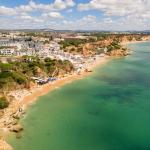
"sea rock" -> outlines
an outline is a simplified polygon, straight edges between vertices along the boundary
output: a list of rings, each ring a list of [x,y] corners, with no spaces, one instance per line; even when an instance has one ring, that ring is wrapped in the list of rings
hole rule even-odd
[[[21,133],[19,132],[17,133],[16,134],[16,138],[19,139],[22,137]]]
[[[23,129],[23,128],[19,123],[18,125],[14,125],[10,130],[10,131],[15,132],[17,133],[22,131]]]

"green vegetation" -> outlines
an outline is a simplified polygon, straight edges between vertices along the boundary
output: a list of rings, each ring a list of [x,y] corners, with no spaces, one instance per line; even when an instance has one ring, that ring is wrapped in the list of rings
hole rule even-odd
[[[73,46],[77,47],[82,44],[85,44],[87,40],[85,39],[73,39],[69,40],[62,41],[58,44],[61,44],[63,48],[65,48],[69,46]]]
[[[118,41],[118,40],[115,39],[111,44],[107,46],[108,53],[109,52],[113,50],[116,50],[121,48],[121,46]]]
[[[36,32],[30,32],[25,34],[28,36],[36,36]]]
[[[4,108],[8,107],[9,103],[5,97],[0,97],[0,109],[4,109]]]
[[[26,76],[23,74],[19,72],[13,71],[14,72],[6,71],[8,72],[2,71],[0,74],[0,91],[6,91],[4,90],[14,89],[12,88],[16,89],[17,87],[17,85],[23,85],[23,84],[25,85],[27,81]]]
[[[13,65],[11,64],[6,64],[0,63],[0,70],[3,71],[11,70],[13,67]]]
[[[92,37],[91,36],[88,40],[89,43],[94,42],[98,41],[97,40],[97,38]]]
[[[142,39],[142,37],[141,36],[137,36],[135,37],[136,41],[141,41]]]
[[[130,41],[134,40],[133,39],[133,38],[134,37],[130,36],[126,38]]]
[[[24,87],[31,81],[31,77],[35,76],[40,77],[38,76],[44,77],[53,76],[57,76],[60,74],[65,74],[70,72],[74,69],[72,63],[68,61],[57,60],[48,58],[45,58],[45,60],[41,60],[37,57],[33,57],[23,56],[21,60],[4,64],[5,63],[0,63],[0,90],[1,92],[7,90],[16,89],[20,87]]]
[[[59,60],[53,59],[53,60],[49,58],[45,58],[44,63],[45,61],[44,67],[45,65],[46,73],[50,75],[48,76],[54,76],[54,75],[56,76],[60,74],[58,73],[65,72],[63,73],[68,73],[72,71],[74,68],[72,64],[73,63],[69,63],[71,62],[67,60],[61,61],[63,60]]]

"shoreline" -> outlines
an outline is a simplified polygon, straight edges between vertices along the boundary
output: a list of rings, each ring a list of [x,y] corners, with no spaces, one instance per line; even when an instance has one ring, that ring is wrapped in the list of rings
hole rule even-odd
[[[35,88],[30,91],[32,91],[31,94],[28,95],[24,97],[21,103],[23,106],[24,104],[24,109],[26,110],[28,106],[32,104],[37,101],[39,97],[49,93],[50,92],[59,88],[76,80],[78,80],[82,79],[92,73],[93,72],[85,72],[85,71],[80,74],[81,75],[75,74],[69,75],[66,77],[65,77],[53,82],[54,83],[48,83],[42,86]],[[91,70],[95,69],[95,68],[104,64],[110,60],[110,57],[109,56],[106,56],[99,58],[99,60],[97,60],[95,64],[91,64],[89,68]]]
[[[37,101],[39,97],[49,93],[50,92],[54,90],[72,82],[76,80],[82,79],[87,76],[91,74],[91,72],[83,72],[79,75],[76,73],[60,79],[52,83],[48,83],[44,85],[38,87],[34,87],[34,88],[30,90],[25,90],[29,92],[25,94],[19,99],[13,101],[10,106],[10,107],[5,110],[6,115],[0,119],[0,129],[2,129],[2,138],[4,134],[5,135],[9,134],[9,126],[8,126],[4,124],[2,125],[3,122],[10,119],[9,117],[11,116],[11,120],[13,118],[12,115],[17,114],[18,114],[20,108],[23,108],[23,112],[20,112],[19,117],[21,119],[24,113],[24,109],[25,111],[28,107],[29,106]],[[113,57],[109,56],[102,56],[104,57],[100,57],[92,64],[88,64],[89,68],[89,69],[93,71],[96,67],[100,67],[104,64],[108,62]],[[4,150],[12,150],[12,147],[6,142],[5,138],[0,139],[0,148],[4,146]],[[127,46],[127,44],[134,43],[138,43],[145,42],[147,41],[133,41],[129,42],[121,42],[122,47],[123,46]]]
[[[15,120],[13,116],[15,116],[19,117],[19,120],[17,120],[17,125],[19,121],[25,113],[29,106],[33,104],[37,101],[39,97],[47,94],[52,91],[62,87],[63,86],[71,83],[74,81],[82,79],[92,73],[94,68],[101,66],[106,63],[112,58],[106,55],[102,57],[100,57],[93,63],[88,63],[88,66],[91,71],[89,72],[82,71],[80,75],[76,73],[68,75],[67,76],[55,81],[51,83],[47,83],[47,84],[32,88],[31,90],[25,89],[24,89],[16,91],[23,95],[24,96],[20,96],[16,99],[14,99],[8,108],[6,108],[4,116],[0,119],[0,133],[2,138],[0,138],[0,145],[1,146],[3,145],[4,149],[8,147],[10,147],[11,148],[5,150],[11,150],[12,150],[12,147],[7,143],[5,139],[6,139],[7,135],[9,135],[11,126]],[[19,110],[21,107],[23,111],[19,112]],[[23,93],[23,90],[25,90],[26,91],[24,95]],[[7,123],[7,124],[4,123],[8,122]],[[2,145],[1,143],[3,143]]]
[[[146,42],[150,42],[150,40],[143,40],[141,41],[133,41],[121,42],[122,47],[123,46],[127,46],[129,44],[133,44]]]

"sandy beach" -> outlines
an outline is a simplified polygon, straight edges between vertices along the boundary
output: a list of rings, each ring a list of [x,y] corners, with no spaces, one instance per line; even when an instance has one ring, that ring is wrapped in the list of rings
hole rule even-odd
[[[35,87],[29,90],[27,89],[23,89],[15,91],[10,92],[9,95],[13,97],[13,100],[8,108],[6,108],[3,116],[0,120],[0,128],[5,133],[11,129],[11,127],[14,123],[13,124],[15,116],[16,116],[20,118],[25,112],[25,111],[29,105],[33,104],[38,98],[40,96],[44,95],[53,90],[57,89],[66,84],[68,84],[75,80],[78,80],[83,78],[86,76],[87,76],[92,72],[87,72],[83,71],[80,75],[77,73],[75,73],[59,79],[51,83],[47,83],[47,84]],[[95,67],[100,66],[106,63],[106,62],[111,59],[107,56],[103,56],[94,61],[92,62],[94,63],[88,63],[88,69],[93,70]]]
[[[66,77],[65,77],[53,82],[54,83],[48,83],[42,86],[32,89],[30,94],[25,95],[21,102],[21,105],[26,109],[28,105],[29,105],[36,101],[38,97],[44,95],[49,92],[56,89],[61,87],[62,86],[66,84],[68,84],[74,81],[74,80],[78,80],[84,78],[84,77],[89,75],[92,72],[82,72],[80,75],[76,74],[77,73],[70,75],[69,75]],[[92,64],[88,65],[89,69],[92,70],[98,66],[100,66],[104,64],[108,61],[109,61],[110,58],[107,56],[103,56],[105,57],[101,57],[98,61],[97,59],[94,64]]]
[[[126,46],[129,44],[141,43],[145,42],[149,42],[149,40],[145,40],[141,41],[133,41],[121,42],[121,45]]]

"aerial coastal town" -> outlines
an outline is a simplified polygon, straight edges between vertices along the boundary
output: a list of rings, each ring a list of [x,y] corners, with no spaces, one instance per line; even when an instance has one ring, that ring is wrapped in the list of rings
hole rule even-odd
[[[32,99],[41,95],[37,94],[43,90],[41,89],[47,89],[47,90],[56,88],[55,83],[59,85],[63,81],[67,81],[71,80],[76,76],[80,77],[82,74],[92,72],[92,67],[97,63],[104,60],[108,59],[112,57],[128,56],[131,52],[126,46],[126,42],[137,42],[150,40],[150,36],[146,34],[115,33],[87,32],[57,32],[53,31],[49,32],[45,31],[1,31],[0,34],[0,118],[0,127],[2,132],[7,131],[15,132],[17,139],[21,137],[20,131],[24,128],[18,123],[21,116],[25,115],[25,106],[30,102],[26,99]]]
[[[0,150],[150,150],[150,68],[150,0],[0,0]]]

